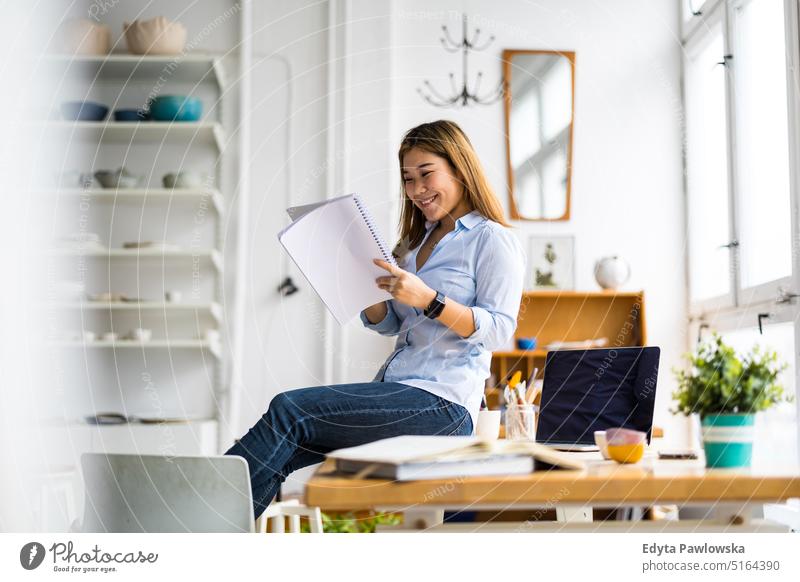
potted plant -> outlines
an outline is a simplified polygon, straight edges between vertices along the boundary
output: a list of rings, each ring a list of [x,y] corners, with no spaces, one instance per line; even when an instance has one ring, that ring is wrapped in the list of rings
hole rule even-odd
[[[779,362],[775,351],[763,351],[757,346],[742,358],[715,333],[710,341],[700,344],[694,354],[687,354],[688,365],[686,369],[674,369],[679,388],[672,394],[678,406],[672,412],[688,415],[696,413],[700,416],[707,467],[749,467],[751,462],[755,413],[789,400],[778,380],[786,365]]]

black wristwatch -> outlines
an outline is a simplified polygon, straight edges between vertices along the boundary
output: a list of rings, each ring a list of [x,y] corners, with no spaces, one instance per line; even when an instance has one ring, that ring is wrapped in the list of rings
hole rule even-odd
[[[426,308],[425,307],[424,314],[425,316],[431,319],[435,319],[439,317],[443,310],[445,306],[445,297],[443,293],[437,291],[436,296]]]

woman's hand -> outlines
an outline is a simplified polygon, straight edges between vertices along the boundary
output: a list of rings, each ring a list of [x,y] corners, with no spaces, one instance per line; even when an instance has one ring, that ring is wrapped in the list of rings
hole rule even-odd
[[[373,262],[390,273],[390,275],[376,278],[377,286],[387,291],[400,302],[413,307],[424,309],[436,298],[436,292],[425,284],[420,278],[413,274],[380,259],[374,259]]]

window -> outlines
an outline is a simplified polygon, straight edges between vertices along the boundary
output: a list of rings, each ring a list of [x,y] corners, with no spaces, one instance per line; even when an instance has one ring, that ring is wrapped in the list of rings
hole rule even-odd
[[[737,195],[742,289],[746,289],[791,276],[791,225],[790,216],[788,119],[783,0],[750,0],[735,6],[733,11],[734,41],[733,62],[736,142]]]
[[[693,301],[729,295],[730,290],[730,247],[726,247],[731,240],[729,226],[729,196],[726,123],[725,70],[719,63],[724,56],[722,25],[718,23],[688,51],[689,56],[685,68],[686,81],[687,177],[689,211],[690,295]]]
[[[717,309],[733,308],[776,299],[783,288],[791,287],[793,271],[792,258],[792,191],[789,159],[794,144],[790,143],[789,116],[790,91],[796,90],[787,80],[788,62],[784,0],[722,0],[702,3],[704,25],[694,28],[685,41],[684,75],[686,118],[687,219],[690,298],[694,315]]]
[[[800,286],[800,254],[793,252],[793,241],[800,240],[798,221],[793,219],[799,205],[800,193],[791,171],[800,150],[796,121],[790,106],[800,100],[800,83],[789,75],[799,62],[798,3],[793,0],[684,0],[684,96],[685,106],[688,266],[692,338],[704,327],[717,331],[740,352],[747,353],[756,343],[776,351],[789,366],[782,379],[786,388],[797,396],[800,330]],[[757,415],[754,464],[771,469],[800,463],[800,435],[797,427],[799,401]]]
[[[798,461],[798,442],[796,433],[797,413],[794,403],[784,403],[756,416],[753,462],[753,468],[773,471],[791,469]],[[749,352],[755,344],[777,352],[779,357],[790,366],[783,376],[783,386],[788,393],[797,396],[795,377],[796,367],[793,354],[795,354],[794,322],[789,321],[764,326],[762,334],[757,327],[733,329],[721,333],[724,341],[736,349],[737,353],[744,354]]]

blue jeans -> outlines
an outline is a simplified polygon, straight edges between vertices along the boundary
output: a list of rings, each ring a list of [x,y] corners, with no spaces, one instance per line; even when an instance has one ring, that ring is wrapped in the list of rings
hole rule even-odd
[[[297,469],[323,461],[325,453],[341,448],[355,446],[385,438],[403,435],[469,435],[473,431],[471,417],[465,408],[421,389],[394,382],[370,382],[305,388],[279,393],[272,400],[266,413],[226,454],[244,457],[249,467],[255,518],[259,516],[269,504],[288,475]]]

